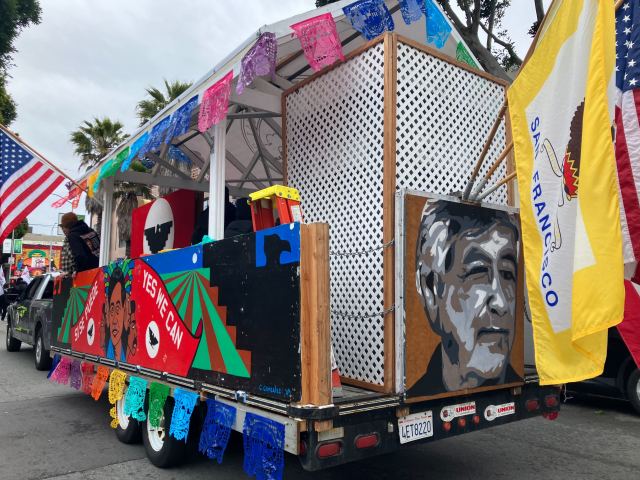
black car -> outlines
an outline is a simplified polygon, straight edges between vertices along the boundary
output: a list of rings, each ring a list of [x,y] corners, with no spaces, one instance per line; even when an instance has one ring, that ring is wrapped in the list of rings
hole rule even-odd
[[[603,374],[593,379],[584,382],[569,384],[568,390],[600,395],[628,400],[640,415],[640,370],[634,361],[618,330],[614,327],[609,329],[607,357]]]
[[[35,277],[28,285],[15,302],[8,306],[6,340],[6,349],[10,352],[19,351],[22,342],[34,346],[34,353],[35,365],[38,370],[48,370],[51,364],[50,352],[50,333],[52,316],[54,279],[58,274],[54,273]]]

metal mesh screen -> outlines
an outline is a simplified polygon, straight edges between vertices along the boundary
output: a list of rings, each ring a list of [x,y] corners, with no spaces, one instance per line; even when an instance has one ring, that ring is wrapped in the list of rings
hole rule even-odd
[[[286,97],[287,172],[289,185],[300,190],[305,222],[327,222],[330,226],[331,315],[333,344],[337,363],[343,376],[372,384],[383,385],[384,358],[383,337],[383,316],[374,314],[383,311],[383,255],[381,247],[383,242],[383,44],[378,44]],[[369,249],[375,249],[369,253],[352,255]]]
[[[490,130],[504,100],[504,87],[405,44],[398,42],[397,128],[396,189],[404,188],[440,194],[450,194],[464,189]],[[480,180],[505,146],[505,126],[502,122],[478,177]],[[502,186],[483,201],[507,205],[507,187]],[[506,160],[497,170],[485,190],[506,176]]]

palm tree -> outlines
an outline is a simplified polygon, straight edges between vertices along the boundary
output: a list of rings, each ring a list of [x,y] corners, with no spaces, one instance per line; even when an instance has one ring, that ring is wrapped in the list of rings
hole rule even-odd
[[[177,81],[169,82],[164,78],[165,93],[154,87],[150,87],[145,90],[150,98],[146,98],[137,103],[136,109],[137,116],[140,120],[140,126],[142,126],[151,119],[159,112],[184,92],[191,87],[192,82],[185,82]]]
[[[86,172],[96,165],[114,148],[129,137],[123,130],[124,126],[121,122],[112,120],[105,116],[103,119],[96,118],[92,121],[84,121],[76,130],[71,133],[71,141],[75,147],[74,153],[80,157],[80,171],[83,167]]]
[[[80,157],[80,163],[79,170],[83,170],[87,171],[94,167],[114,148],[125,140],[128,136],[123,130],[124,126],[121,122],[111,120],[108,116],[101,119],[95,117],[93,121],[84,121],[76,130],[72,132],[70,137],[71,143],[75,146],[74,153]],[[101,225],[102,207],[101,203],[87,196],[85,201],[85,205],[87,212],[97,217],[97,229],[100,230]]]

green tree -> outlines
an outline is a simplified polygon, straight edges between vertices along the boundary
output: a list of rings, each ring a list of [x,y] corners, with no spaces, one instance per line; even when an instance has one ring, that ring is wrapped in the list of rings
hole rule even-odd
[[[94,167],[112,150],[129,137],[123,130],[125,128],[121,122],[112,120],[105,116],[103,119],[96,118],[92,121],[85,121],[76,130],[71,133],[71,141],[75,148],[74,153],[80,157],[80,166],[79,171],[83,168],[87,171]]]
[[[92,121],[85,121],[76,130],[71,133],[70,139],[75,148],[74,153],[80,157],[80,165],[79,170],[83,169],[87,171],[94,167],[114,149],[114,148],[127,139],[128,135],[123,130],[124,126],[121,122],[112,120],[107,117],[100,119],[96,118]],[[96,229],[100,230],[102,211],[102,204],[97,200],[87,196],[85,202],[85,206],[88,213],[97,216],[98,220]]]
[[[28,233],[29,226],[28,219],[24,218],[13,231],[13,238],[19,239],[23,237],[26,233]]]
[[[6,77],[0,75],[0,124],[8,126],[14,121],[17,115],[16,106],[15,102],[7,91],[5,86],[6,82]]]
[[[8,75],[8,70],[12,63],[12,56],[16,51],[14,44],[17,37],[23,29],[31,25],[40,23],[41,17],[41,9],[38,0],[0,0],[0,123],[9,126],[15,119],[17,114],[15,103],[6,89],[6,79]]]
[[[142,126],[170,103],[177,98],[184,92],[191,87],[192,83],[177,81],[169,82],[164,78],[165,93],[155,87],[150,87],[146,89],[147,97],[139,102],[136,107],[136,113],[140,121],[140,126]]]

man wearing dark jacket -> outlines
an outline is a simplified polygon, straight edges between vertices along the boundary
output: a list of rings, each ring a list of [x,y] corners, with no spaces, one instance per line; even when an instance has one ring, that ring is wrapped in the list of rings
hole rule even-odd
[[[66,237],[66,243],[68,243],[68,251],[66,255],[70,255],[73,265],[73,271],[79,272],[99,267],[99,254],[100,240],[98,234],[83,221],[78,219],[77,214],[70,212],[63,215],[61,219],[60,225]],[[62,259],[64,264],[66,259]],[[67,261],[67,266],[71,263]],[[62,255],[65,256],[64,250]]]

